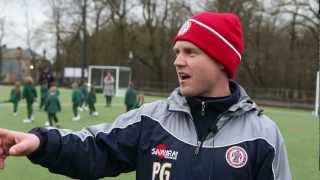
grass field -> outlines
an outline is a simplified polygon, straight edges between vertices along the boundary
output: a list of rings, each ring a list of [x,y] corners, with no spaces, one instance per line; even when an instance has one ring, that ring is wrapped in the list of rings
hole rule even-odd
[[[318,120],[310,114],[312,112],[306,111],[289,109],[271,108],[265,107],[265,113],[275,120],[279,127],[286,141],[292,175],[294,180],[320,180],[320,172],[318,169],[318,160],[319,154],[318,145],[319,139],[318,124]],[[71,121],[72,115],[70,100],[71,92],[62,88],[60,98],[62,105],[62,112],[58,115],[61,127],[75,130],[79,130],[83,127],[103,122],[112,122],[117,115],[124,112],[123,98],[114,98],[113,105],[111,108],[104,107],[104,100],[101,94],[98,95],[97,111],[99,112],[99,117],[90,117],[87,112],[81,112],[81,120],[78,122]],[[52,174],[46,169],[31,163],[24,157],[8,157],[5,170],[0,171],[0,179],[7,180],[59,180],[70,179],[64,176]],[[11,104],[0,104],[0,127],[23,131],[27,131],[34,127],[43,126],[47,118],[46,113],[38,111],[38,104],[34,104],[35,114],[35,121],[31,124],[23,124],[22,121],[26,115],[26,108],[24,103],[20,103],[18,116],[14,117],[11,112],[12,108]],[[8,99],[10,87],[4,86],[0,86],[0,101]],[[128,174],[124,174],[116,178],[104,178],[107,180],[132,180],[136,178],[133,172]],[[158,98],[150,97],[146,97],[146,102],[150,102]]]

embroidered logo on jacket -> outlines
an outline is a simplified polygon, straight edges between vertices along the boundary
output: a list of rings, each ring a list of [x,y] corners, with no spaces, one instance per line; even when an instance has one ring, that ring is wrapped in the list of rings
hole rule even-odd
[[[168,159],[177,160],[178,153],[179,152],[168,149],[166,145],[164,144],[158,144],[154,149],[153,147],[151,151],[152,155],[156,155],[158,158],[163,159]]]
[[[240,168],[246,165],[248,158],[247,152],[241,147],[239,146],[231,146],[226,152],[226,153],[225,157],[228,164],[232,167],[236,168]]]

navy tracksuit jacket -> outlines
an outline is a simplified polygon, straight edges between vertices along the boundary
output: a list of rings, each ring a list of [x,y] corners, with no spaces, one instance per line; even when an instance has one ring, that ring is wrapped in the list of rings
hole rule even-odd
[[[217,124],[218,131],[215,135],[209,134],[204,142],[199,142],[188,104],[185,97],[181,96],[177,88],[167,100],[162,100],[144,105],[138,109],[133,110],[119,116],[113,124],[102,124],[86,128],[78,132],[68,130],[41,128],[36,128],[31,131],[40,138],[41,144],[37,151],[27,157],[33,162],[46,167],[52,172],[79,179],[96,179],[107,176],[116,176],[124,172],[136,171],[136,180],[291,180],[285,145],[280,132],[274,122],[264,115],[260,115],[255,104],[241,88],[241,96],[238,102],[229,108],[228,112],[219,117]]]

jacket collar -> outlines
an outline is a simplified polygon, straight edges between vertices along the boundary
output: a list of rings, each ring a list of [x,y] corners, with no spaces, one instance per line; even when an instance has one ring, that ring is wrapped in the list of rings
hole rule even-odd
[[[233,105],[228,109],[228,113],[225,114],[226,118],[227,117],[239,116],[249,111],[257,109],[257,105],[254,102],[247,94],[245,90],[237,83],[233,81],[229,82],[234,84],[238,86],[239,86],[240,92],[240,97],[237,103]],[[184,112],[190,115],[191,117],[191,113],[190,108],[187,102],[186,97],[181,94],[179,88],[176,88],[171,94],[168,99],[169,111],[177,111]]]

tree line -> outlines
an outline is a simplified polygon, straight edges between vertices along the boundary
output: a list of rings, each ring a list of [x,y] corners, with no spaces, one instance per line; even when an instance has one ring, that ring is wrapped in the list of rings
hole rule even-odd
[[[133,79],[139,88],[147,90],[167,93],[177,86],[175,71],[173,65],[172,40],[182,24],[191,16],[197,12],[205,10],[219,12],[233,12],[240,16],[244,30],[245,40],[245,52],[243,56],[240,69],[235,79],[248,88],[249,94],[257,98],[308,103],[313,102],[315,92],[316,72],[319,68],[320,21],[318,0],[279,0],[275,1],[253,0],[160,0],[50,0],[46,0],[50,7],[47,14],[50,20],[43,27],[54,36],[56,53],[54,63],[54,68],[58,76],[63,77],[63,67],[80,67],[81,51],[81,44],[85,35],[87,44],[86,49],[86,65],[116,65],[131,66],[133,73]],[[87,23],[83,23],[83,8],[86,9],[85,19]],[[128,58],[131,51],[132,59]]]

